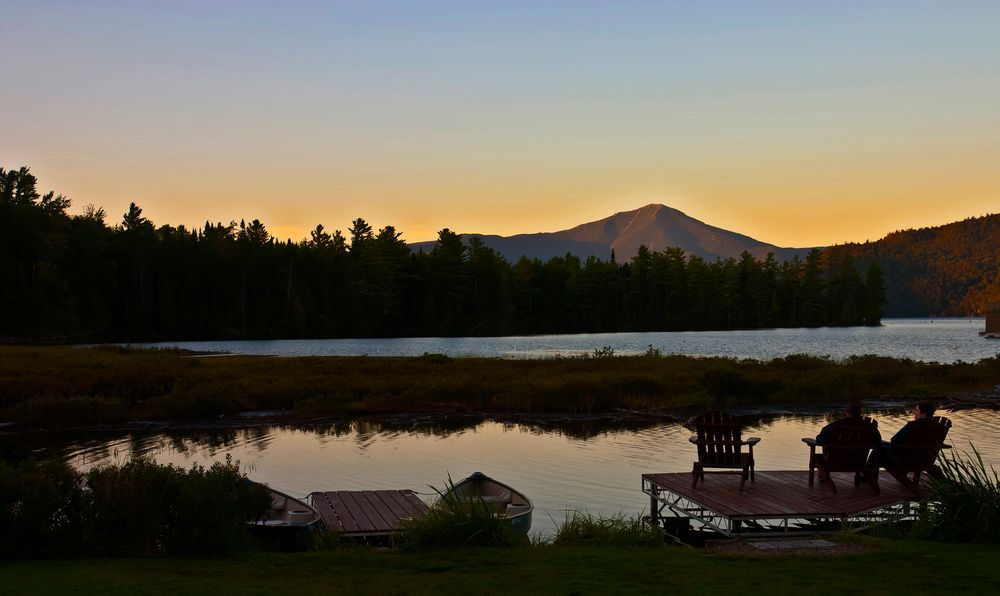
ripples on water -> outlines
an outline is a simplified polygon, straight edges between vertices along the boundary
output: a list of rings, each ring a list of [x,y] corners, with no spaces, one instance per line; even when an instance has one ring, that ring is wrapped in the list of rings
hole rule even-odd
[[[948,362],[963,361],[973,362],[1000,354],[1000,342],[982,339],[977,334],[983,326],[983,319],[886,319],[881,327],[845,327],[726,331],[589,334],[516,337],[456,338],[428,338],[175,342],[135,345],[141,347],[178,347],[198,351],[285,356],[417,356],[427,353],[438,353],[456,357],[471,356],[515,358],[539,358],[585,354],[609,345],[618,355],[639,354],[652,347],[666,354],[733,357],[768,360],[793,354],[807,354],[841,359],[854,355],[872,354],[926,361]]]
[[[252,478],[299,497],[319,490],[414,489],[430,501],[435,493],[429,486],[443,487],[448,476],[457,481],[478,469],[525,492],[536,504],[533,528],[549,533],[573,510],[609,515],[648,513],[648,499],[640,490],[641,473],[690,471],[695,450],[687,440],[691,433],[680,424],[657,424],[637,429],[575,429],[569,432],[490,422],[463,429],[419,428],[404,429],[360,422],[319,428],[267,427],[233,431],[134,434],[65,443],[60,453],[80,469],[141,455],[186,467],[196,462],[208,466],[230,454],[246,468]],[[808,450],[799,439],[815,435],[826,420],[820,415],[784,415],[761,420],[748,428],[747,435],[762,437],[754,452],[758,470],[806,469]],[[987,464],[1000,468],[1000,415],[990,410],[941,411],[954,421],[948,443],[966,452],[973,441]],[[905,412],[876,413],[884,438],[888,438],[911,417]]]

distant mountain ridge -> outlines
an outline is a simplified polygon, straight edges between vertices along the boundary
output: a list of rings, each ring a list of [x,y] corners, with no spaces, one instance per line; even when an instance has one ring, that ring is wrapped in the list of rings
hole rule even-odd
[[[619,212],[607,218],[579,225],[563,231],[505,236],[474,234],[463,234],[464,238],[478,237],[512,263],[523,257],[545,260],[570,253],[583,259],[592,256],[608,261],[613,249],[617,260],[627,260],[636,255],[641,244],[654,251],[675,247],[683,249],[688,256],[695,255],[710,261],[738,256],[745,251],[760,259],[773,252],[778,260],[789,260],[797,255],[803,258],[811,248],[784,248],[757,240],[748,236],[706,224],[676,209],[660,204],[650,204],[636,210]],[[428,251],[433,248],[434,241],[411,243],[411,249]]]

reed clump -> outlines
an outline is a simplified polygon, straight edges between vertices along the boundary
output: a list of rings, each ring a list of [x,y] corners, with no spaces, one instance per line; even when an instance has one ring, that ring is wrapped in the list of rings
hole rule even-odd
[[[930,479],[926,484],[926,502],[923,507],[918,524],[914,529],[916,536],[949,542],[1000,543],[1000,478],[992,466],[987,467],[978,451],[972,446],[972,455],[944,454],[939,456],[938,463],[943,477]]]
[[[423,515],[407,521],[402,543],[405,548],[413,550],[453,549],[469,547],[507,547],[525,543],[527,539],[511,530],[505,512],[496,508],[481,498],[462,498],[454,495],[454,484],[449,476],[444,490],[434,489],[440,499]]]
[[[636,546],[640,547],[659,546],[664,544],[663,536],[659,529],[649,524],[640,516],[628,516],[624,514],[609,516],[599,516],[584,512],[573,511],[558,527],[551,544],[558,546]]]

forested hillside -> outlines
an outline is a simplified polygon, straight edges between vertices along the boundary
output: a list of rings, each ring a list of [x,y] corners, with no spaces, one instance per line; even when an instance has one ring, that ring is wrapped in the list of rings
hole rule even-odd
[[[988,305],[1000,303],[1000,215],[987,215],[937,227],[895,232],[876,242],[843,245],[827,249],[827,253],[834,256],[848,254],[858,259],[860,265],[877,262],[883,269],[887,291],[886,315],[891,316],[926,316],[934,314],[960,316],[983,314]]]
[[[206,224],[200,230],[153,224],[135,204],[111,226],[104,210],[90,206],[80,215],[68,215],[69,199],[53,193],[40,195],[28,169],[0,171],[0,337],[7,341],[79,341],[235,338],[484,335],[878,324],[885,292],[878,266],[857,269],[850,254],[826,260],[817,249],[805,259],[779,263],[772,257],[757,261],[751,254],[710,262],[677,249],[651,251],[643,247],[626,263],[567,255],[546,261],[522,259],[512,264],[474,238],[466,248],[459,236],[444,228],[430,251],[413,252],[391,225],[376,231],[362,219],[356,219],[346,235],[317,226],[301,243],[275,241],[260,221]]]

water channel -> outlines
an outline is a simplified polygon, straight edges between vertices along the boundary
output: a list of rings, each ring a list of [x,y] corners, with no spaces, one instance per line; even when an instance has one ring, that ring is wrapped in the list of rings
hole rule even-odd
[[[533,528],[549,535],[571,510],[603,515],[648,513],[648,498],[640,492],[641,473],[690,471],[694,455],[689,430],[679,423],[652,422],[643,424],[582,423],[559,428],[480,422],[465,428],[356,422],[306,427],[260,427],[240,430],[184,431],[45,438],[46,450],[62,456],[79,468],[126,460],[140,455],[189,468],[195,462],[207,465],[231,455],[248,471],[250,477],[298,497],[320,490],[414,489],[430,502],[435,494],[430,486],[443,487],[449,475],[457,481],[478,469],[527,493],[536,506]],[[810,413],[777,412],[749,417],[748,435],[762,437],[755,451],[757,470],[806,469],[808,449],[799,439],[815,435],[826,420],[820,409]],[[954,421],[948,441],[958,450],[971,453],[973,443],[987,464],[1000,468],[1000,417],[992,410],[968,409],[940,412]],[[899,407],[874,411],[884,438],[890,437],[912,414]],[[882,483],[895,482],[889,475],[882,475]]]

